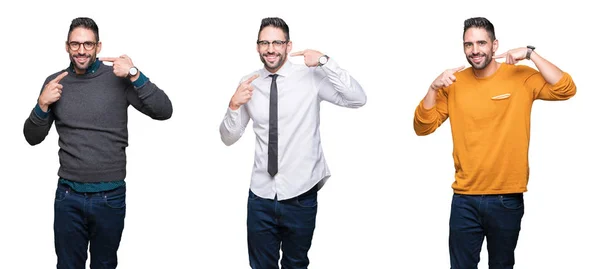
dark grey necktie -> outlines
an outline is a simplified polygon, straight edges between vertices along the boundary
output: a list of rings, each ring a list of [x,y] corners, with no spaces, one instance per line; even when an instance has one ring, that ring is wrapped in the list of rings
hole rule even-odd
[[[275,176],[278,171],[278,107],[277,103],[278,99],[278,93],[276,80],[278,76],[277,74],[273,74],[269,76],[272,77],[272,81],[270,91],[269,121],[269,130],[268,153],[268,172],[271,176]]]

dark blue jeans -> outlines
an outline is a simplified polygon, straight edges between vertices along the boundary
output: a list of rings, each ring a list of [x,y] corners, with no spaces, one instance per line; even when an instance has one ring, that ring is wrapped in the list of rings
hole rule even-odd
[[[454,194],[451,208],[449,244],[452,269],[476,269],[479,262],[482,244],[485,236],[487,242],[489,269],[512,269],[515,263],[514,254],[521,226],[521,221],[524,214],[524,205],[523,194],[485,195],[466,195]]]
[[[87,257],[88,243],[91,256],[90,268],[95,269],[117,267],[117,252],[124,227],[125,211],[125,185],[107,192],[89,193],[79,193],[74,191],[67,186],[59,184],[56,191],[55,204],[54,232],[55,238],[55,250],[58,258],[57,269],[84,269]]]
[[[250,265],[252,269],[279,269],[280,248],[282,252],[281,269],[296,269],[307,268],[309,263],[308,254],[311,244],[316,221],[317,207],[317,187],[295,198],[282,201],[260,198],[249,190],[247,225],[247,234]]]

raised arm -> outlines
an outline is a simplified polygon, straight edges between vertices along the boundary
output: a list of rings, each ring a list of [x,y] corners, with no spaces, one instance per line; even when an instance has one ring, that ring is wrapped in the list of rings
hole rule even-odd
[[[456,68],[446,70],[439,75],[432,83],[429,88],[425,97],[421,101],[417,107],[414,114],[413,127],[417,135],[422,136],[433,133],[448,117],[447,96],[447,87],[450,87],[456,80],[454,73],[464,68],[464,65]]]
[[[221,139],[225,145],[230,146],[239,140],[243,134],[250,118],[247,110],[244,105],[252,98],[254,88],[251,86],[252,81],[260,76],[256,74],[245,80],[240,83],[230,101],[229,106],[223,120],[222,121],[219,127]]]
[[[164,91],[159,88],[141,73],[140,72],[140,77],[135,81],[132,84],[127,90],[127,99],[130,104],[139,111],[155,120],[167,120],[172,116],[173,110],[172,104],[169,98]]]
[[[420,136],[424,136],[432,133],[448,118],[447,97],[446,92],[442,89],[440,89],[435,91],[429,90],[425,97],[421,101],[417,107],[414,114],[413,126],[416,134]],[[427,108],[432,102],[434,106]]]
[[[122,55],[119,57],[105,57],[99,58],[100,61],[107,62],[111,62],[113,65],[113,72],[117,77],[128,78],[132,84],[127,90],[127,99],[130,104],[139,111],[152,118],[158,120],[164,120],[168,119],[172,116],[173,110],[172,104],[169,98],[164,91],[159,88],[134,66],[132,60],[126,55]]]
[[[23,131],[26,141],[31,145],[36,145],[42,142],[48,134],[54,119],[50,110],[51,105],[60,99],[63,86],[59,83],[64,77],[68,75],[68,72],[62,72],[53,79],[47,80],[38,98],[38,102],[24,123]]]
[[[321,99],[340,106],[352,108],[358,108],[364,106],[367,100],[366,94],[361,86],[347,71],[343,69],[332,59],[320,52],[313,50],[304,50],[297,52],[291,53],[290,56],[303,56],[306,65],[310,67],[317,67],[317,87],[319,90],[319,96]],[[324,60],[321,63],[319,59]]]
[[[536,99],[549,100],[568,100],[576,94],[576,87],[574,82],[569,74],[564,72],[556,66],[541,56],[531,49],[525,47],[513,49],[501,54],[493,56],[496,58],[506,58],[505,62],[509,64],[515,64],[520,61],[526,59],[530,59],[535,65],[539,71],[535,73],[526,80],[526,86],[533,90],[535,100]]]

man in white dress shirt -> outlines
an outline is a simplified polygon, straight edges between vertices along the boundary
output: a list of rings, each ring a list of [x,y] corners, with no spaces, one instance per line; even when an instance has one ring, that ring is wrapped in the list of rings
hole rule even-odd
[[[250,267],[257,269],[279,268],[280,249],[283,254],[281,261],[282,268],[307,268],[309,263],[308,254],[314,232],[317,209],[317,192],[331,175],[323,154],[320,138],[320,102],[324,100],[343,107],[358,108],[366,104],[366,96],[361,86],[331,58],[316,50],[305,50],[292,53],[289,56],[303,56],[305,65],[293,64],[286,58],[292,49],[288,26],[281,18],[262,19],[256,47],[264,67],[244,77],[232,97],[220,128],[221,139],[228,146],[234,144],[243,134],[248,123],[251,118],[256,137],[254,167],[252,172],[248,202],[247,230]]]

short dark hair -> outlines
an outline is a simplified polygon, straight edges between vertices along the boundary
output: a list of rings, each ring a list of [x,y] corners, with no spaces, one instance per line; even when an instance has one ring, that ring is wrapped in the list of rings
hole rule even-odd
[[[69,40],[70,35],[73,30],[79,27],[84,27],[82,28],[88,29],[94,32],[96,38],[96,42],[99,42],[99,32],[98,27],[94,20],[90,18],[84,17],[79,17],[72,20],[69,30],[67,40]]]
[[[281,29],[284,33],[286,41],[290,41],[289,34],[289,28],[285,21],[283,19],[276,17],[269,17],[262,19],[260,28],[258,34],[259,38],[260,37],[260,33],[265,27],[270,26]]]
[[[464,21],[464,25],[463,38],[464,40],[464,36],[467,30],[474,27],[477,28],[482,28],[486,30],[491,41],[493,41],[496,39],[495,34],[495,32],[493,24],[487,19],[483,17],[474,17],[468,19]]]

